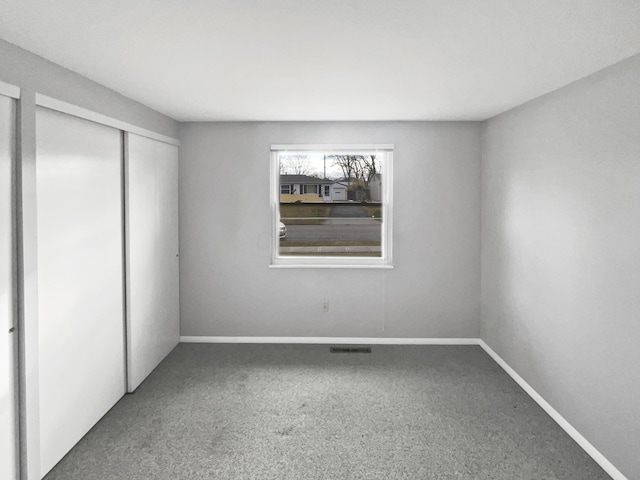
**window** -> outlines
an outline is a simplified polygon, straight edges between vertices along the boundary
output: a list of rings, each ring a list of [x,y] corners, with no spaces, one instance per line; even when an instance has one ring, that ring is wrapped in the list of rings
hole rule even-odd
[[[273,145],[271,149],[271,196],[273,227],[271,265],[275,267],[391,267],[392,183],[393,145]],[[281,222],[286,227],[282,236]]]
[[[317,194],[318,192],[318,186],[317,184],[313,184],[309,185],[310,184],[306,184],[304,185],[303,186],[303,193],[308,194]]]

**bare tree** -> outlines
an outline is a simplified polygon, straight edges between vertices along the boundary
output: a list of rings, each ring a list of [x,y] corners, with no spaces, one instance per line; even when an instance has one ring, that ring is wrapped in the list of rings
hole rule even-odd
[[[281,158],[279,166],[280,174],[301,175],[311,175],[312,171],[311,161],[309,159],[307,155],[300,155],[296,154],[294,155],[288,155],[285,157]]]
[[[332,155],[333,164],[341,169],[347,182],[348,191],[359,190],[363,190],[365,198],[369,197],[369,185],[378,172],[378,166],[375,155]]]
[[[362,178],[366,186],[368,187],[370,183],[374,178],[378,172],[378,167],[376,163],[376,155],[369,155],[367,156],[362,156],[362,162],[363,166],[362,171]]]
[[[343,174],[345,180],[350,180],[356,177],[357,163],[356,156],[350,155],[331,155],[330,157],[333,161],[333,165],[338,167],[342,170]]]

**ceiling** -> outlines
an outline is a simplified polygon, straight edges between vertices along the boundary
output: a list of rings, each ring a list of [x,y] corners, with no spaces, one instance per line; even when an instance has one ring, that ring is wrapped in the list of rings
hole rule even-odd
[[[484,120],[640,52],[640,0],[181,0],[0,0],[0,38],[47,58],[180,121],[235,120]]]

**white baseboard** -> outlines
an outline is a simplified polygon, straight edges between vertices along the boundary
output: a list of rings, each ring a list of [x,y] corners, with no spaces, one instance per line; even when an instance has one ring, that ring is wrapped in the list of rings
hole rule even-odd
[[[364,344],[369,345],[479,345],[479,339],[475,338],[383,338],[373,337],[369,338],[345,337],[268,337],[246,336],[180,336],[180,343],[214,343],[219,344],[223,343],[250,344],[258,343],[265,344],[341,344],[360,345]]]
[[[483,340],[479,339],[478,344],[519,384],[532,399],[538,403],[541,408],[589,455],[615,480],[629,480],[617,468],[584,437],[538,393],[512,368],[492,349]]]

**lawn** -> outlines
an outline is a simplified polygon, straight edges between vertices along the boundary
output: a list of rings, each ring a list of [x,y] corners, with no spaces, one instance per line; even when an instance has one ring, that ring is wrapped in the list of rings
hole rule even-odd
[[[282,219],[289,218],[301,218],[320,217],[324,218],[328,217],[331,206],[324,204],[280,204],[280,215]]]
[[[331,209],[331,205],[323,204],[295,204],[285,203],[280,205],[280,213],[281,219],[286,225],[305,224],[320,224],[321,220],[306,220],[302,221],[294,219],[305,218],[303,219],[316,218],[327,218]],[[369,204],[352,204],[366,211],[368,216],[378,219],[382,219],[382,206],[379,204],[367,205]]]
[[[380,205],[367,205],[359,204],[359,206],[367,212],[368,216],[373,217],[377,219],[381,219],[382,217],[382,206]]]

